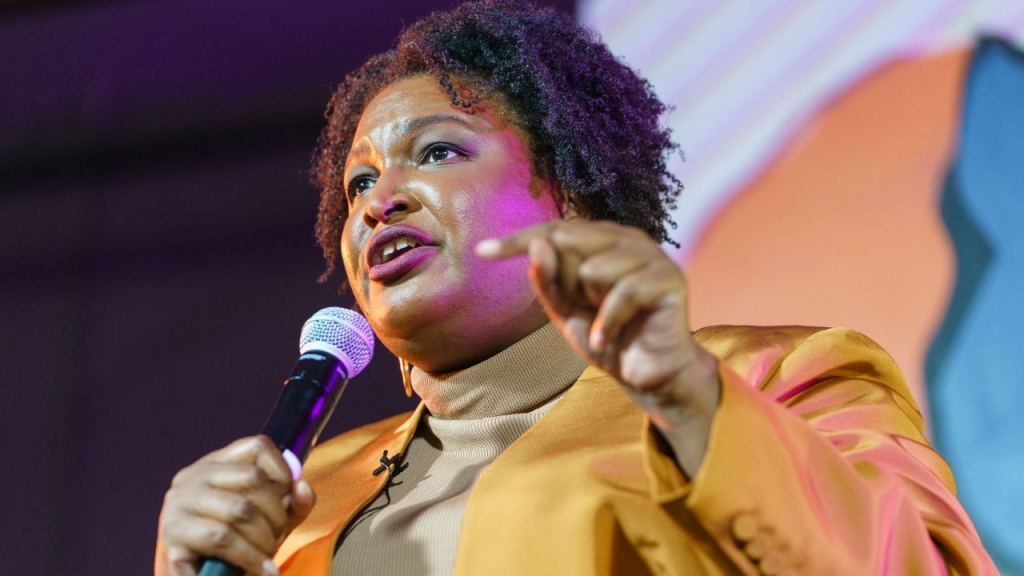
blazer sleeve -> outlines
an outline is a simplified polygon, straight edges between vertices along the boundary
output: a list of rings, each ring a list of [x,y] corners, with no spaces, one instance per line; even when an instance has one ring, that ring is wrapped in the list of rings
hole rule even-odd
[[[951,470],[924,438],[922,417],[894,361],[870,339],[847,329],[724,327],[701,331],[697,339],[720,359],[721,401],[713,423],[706,457],[691,483],[653,483],[664,488],[656,495],[669,511],[700,523],[727,562],[745,574],[997,574],[964,508],[957,502]]]

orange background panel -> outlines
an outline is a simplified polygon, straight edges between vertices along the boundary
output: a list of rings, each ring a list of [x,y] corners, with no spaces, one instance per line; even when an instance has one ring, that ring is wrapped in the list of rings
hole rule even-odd
[[[715,324],[800,324],[850,327],[865,333],[889,350],[901,366],[925,412],[924,365],[926,351],[946,309],[955,278],[955,255],[938,209],[945,171],[954,151],[962,86],[971,52],[964,50],[930,57],[893,62],[865,78],[820,112],[761,175],[742,190],[709,224],[687,266],[691,285],[693,327]]]

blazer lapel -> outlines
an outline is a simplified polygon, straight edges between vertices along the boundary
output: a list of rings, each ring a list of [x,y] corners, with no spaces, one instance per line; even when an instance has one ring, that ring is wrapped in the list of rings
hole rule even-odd
[[[388,478],[387,474],[373,475],[373,471],[380,466],[380,458],[386,449],[390,457],[405,450],[412,438],[424,408],[422,402],[416,410],[352,432],[322,445],[313,451],[302,475],[311,484],[318,498],[310,515],[284,540],[274,559],[284,574],[328,574],[338,536],[356,514],[382,490]]]

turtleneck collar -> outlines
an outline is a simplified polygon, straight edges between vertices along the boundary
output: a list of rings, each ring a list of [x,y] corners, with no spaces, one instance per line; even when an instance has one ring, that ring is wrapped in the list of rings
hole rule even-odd
[[[547,323],[542,327],[495,355],[469,368],[445,374],[429,374],[415,367],[411,371],[412,388],[423,400],[427,408],[436,419],[477,419],[526,412],[540,407],[569,388],[588,365],[576,353],[554,325]]]

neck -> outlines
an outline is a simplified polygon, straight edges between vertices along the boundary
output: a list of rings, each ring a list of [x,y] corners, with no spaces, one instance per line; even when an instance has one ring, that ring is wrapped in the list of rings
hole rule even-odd
[[[434,417],[445,419],[474,419],[526,412],[541,406],[569,388],[587,366],[553,325],[548,323],[494,355],[465,369],[442,373],[429,373],[414,367],[411,376],[413,389],[424,401],[426,407]]]

